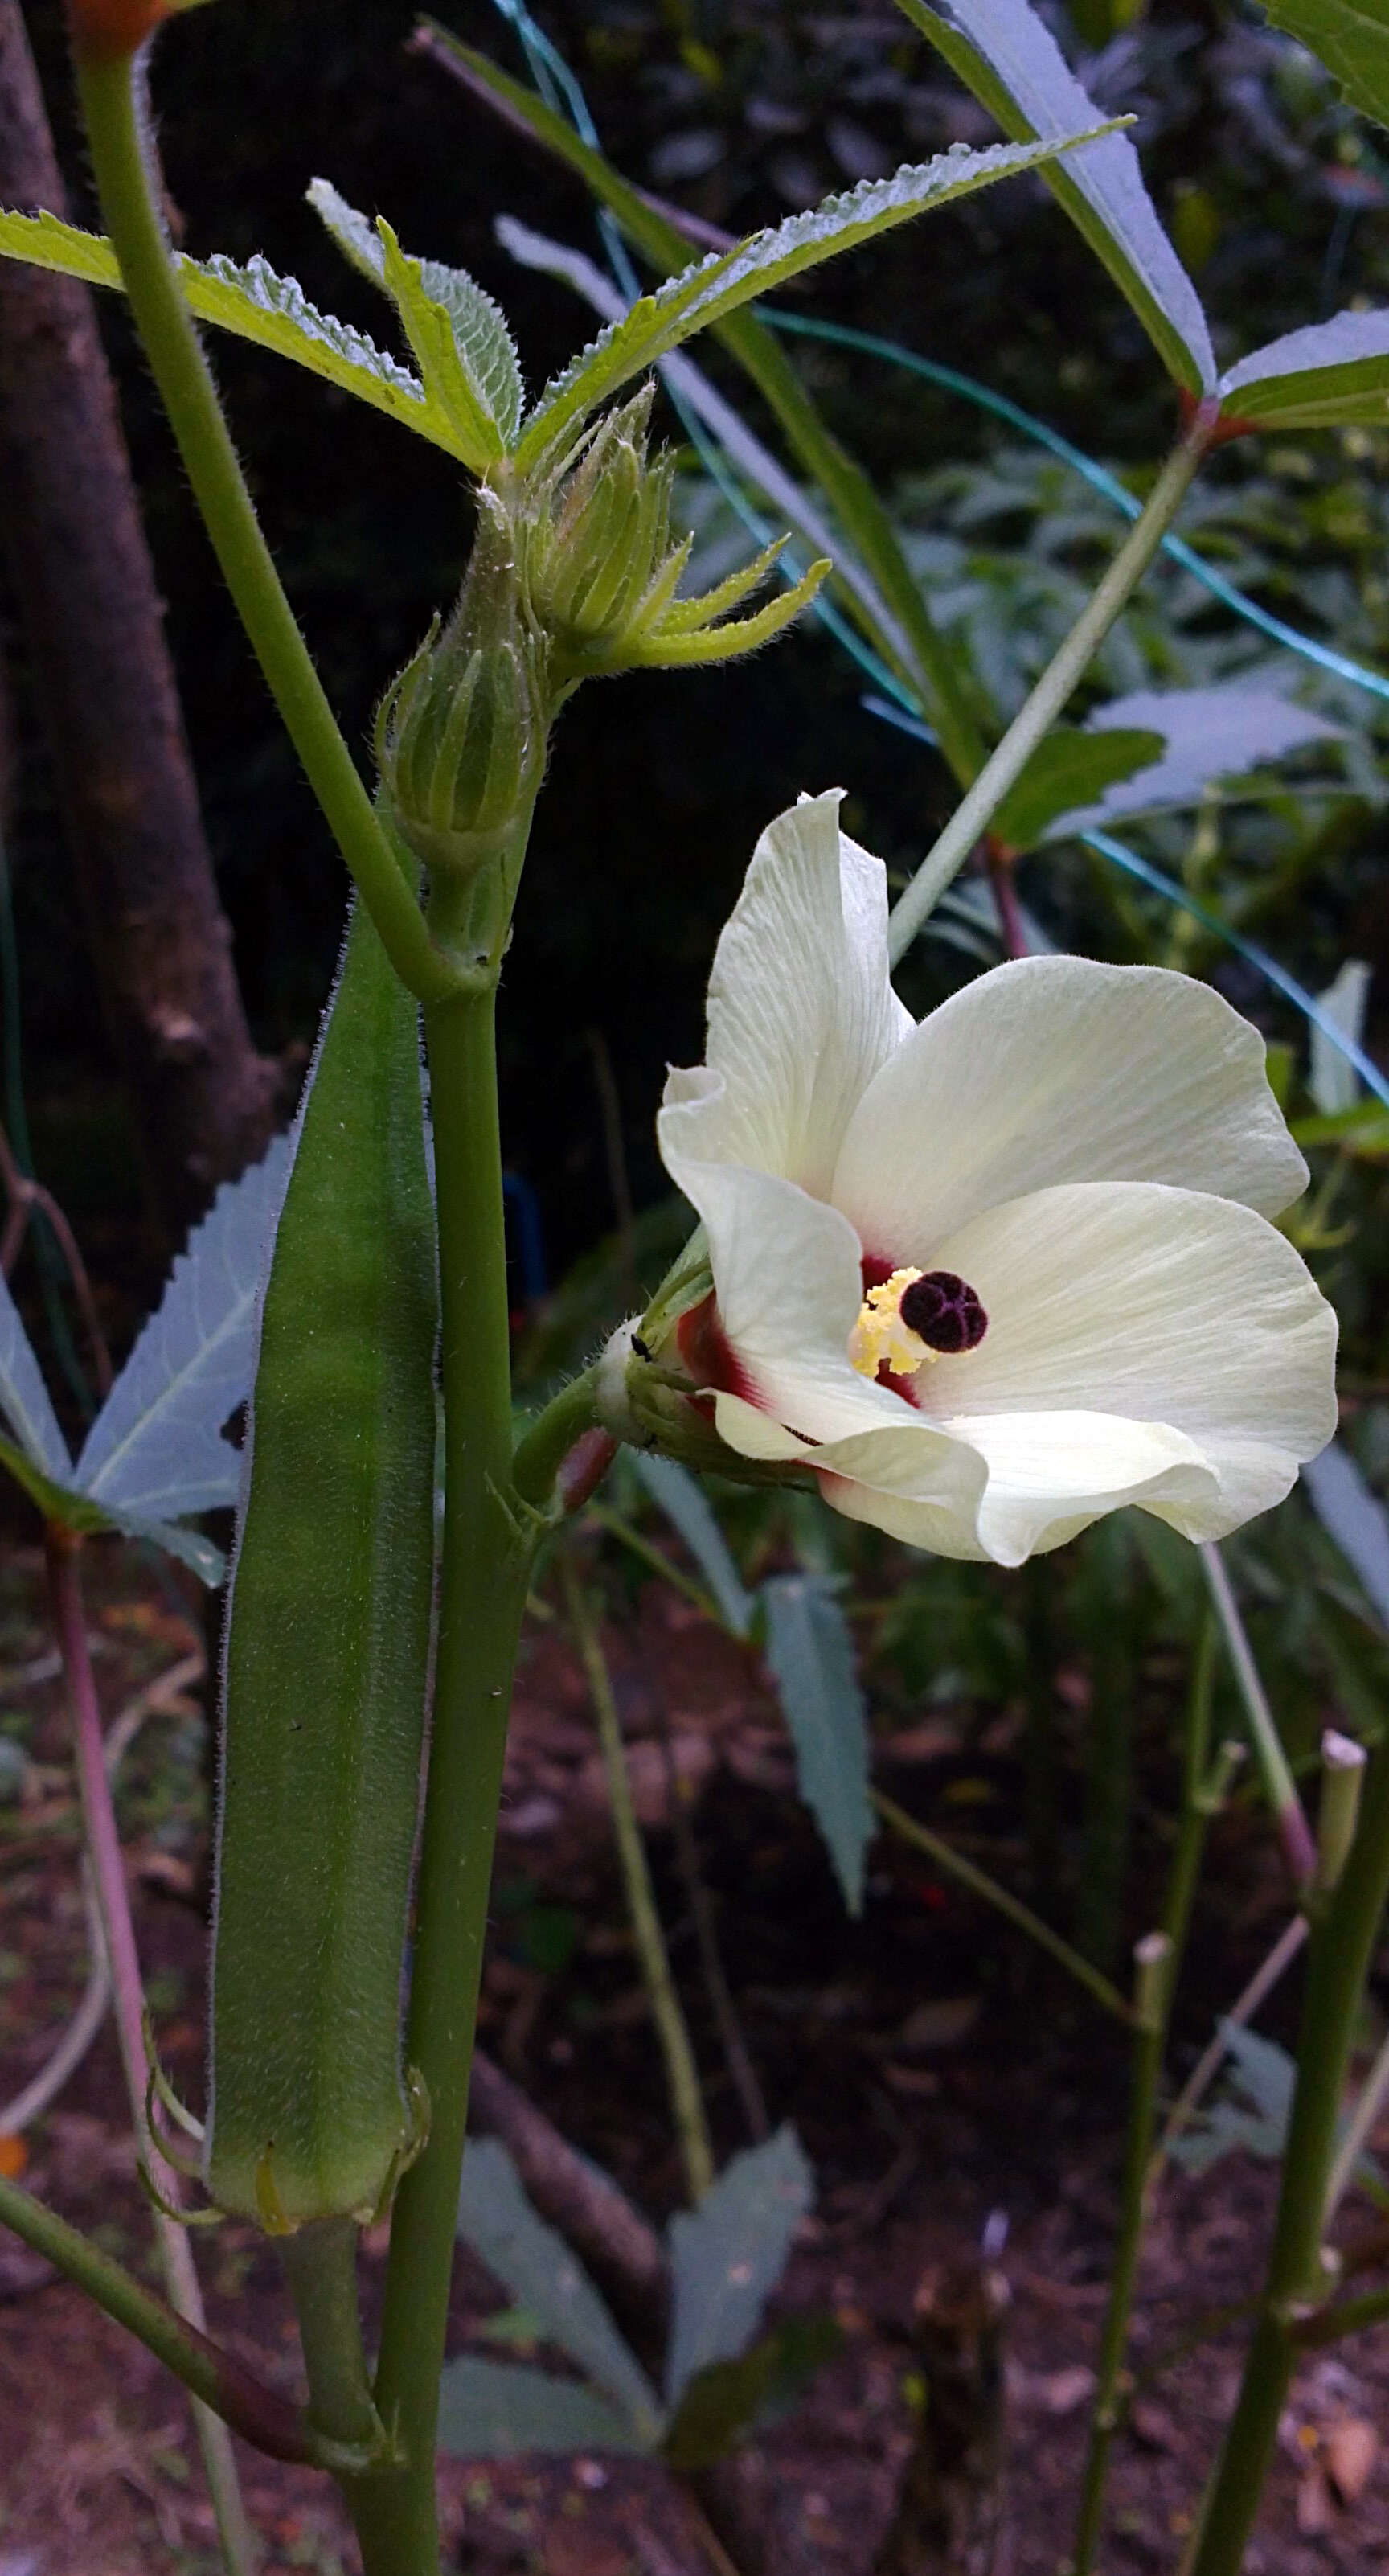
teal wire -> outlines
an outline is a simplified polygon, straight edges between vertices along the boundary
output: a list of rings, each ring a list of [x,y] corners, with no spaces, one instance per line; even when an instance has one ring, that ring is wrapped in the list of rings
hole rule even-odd
[[[956,394],[1007,422],[1064,462],[1133,521],[1143,506],[1110,471],[1012,401],[958,371],[922,357],[892,341],[849,326],[788,314],[762,304],[761,319],[790,336],[816,338],[871,354]],[[1193,917],[1252,966],[1338,1049],[1379,1099],[1389,1106],[1389,1082],[1370,1058],[1284,968],[1160,870],[1105,832],[1079,835],[1089,847]],[[1389,680],[1277,620],[1205,563],[1182,539],[1168,535],[1161,547],[1234,612],[1293,651],[1388,701]],[[519,0],[492,0],[492,4],[518,34],[540,93],[557,113],[563,103],[582,139],[596,150],[602,147],[582,87],[564,59]],[[865,710],[921,742],[934,745],[937,738],[915,701],[822,593],[815,614],[888,697],[865,696]],[[674,406],[701,461],[760,547],[769,540],[770,525],[751,507],[713,439],[672,391]],[[598,222],[618,284],[631,299],[639,293],[638,276],[612,216],[602,208]]]
[[[961,372],[927,359],[890,340],[848,326],[787,313],[763,305],[760,318],[784,334],[844,346],[877,357],[962,398],[1007,423],[1067,465],[1132,521],[1140,517],[1142,504],[1111,472],[1020,406]],[[1237,615],[1295,653],[1376,696],[1389,702],[1389,679],[1294,628],[1257,603],[1201,558],[1185,540],[1170,534],[1162,539],[1162,550]]]

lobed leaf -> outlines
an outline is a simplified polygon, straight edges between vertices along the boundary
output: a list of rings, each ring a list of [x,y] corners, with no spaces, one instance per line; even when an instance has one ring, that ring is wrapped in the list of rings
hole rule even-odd
[[[1274,690],[1235,681],[1192,690],[1141,690],[1110,701],[1091,717],[1086,731],[1094,734],[1141,729],[1163,737],[1161,758],[1112,785],[1094,805],[1056,817],[1044,837],[1055,839],[1145,813],[1194,804],[1213,783],[1315,742],[1340,739],[1338,728]]]
[[[621,2414],[584,2386],[532,2368],[465,2355],[445,2364],[440,2383],[437,2439],[442,2452],[456,2458],[510,2458],[531,2453],[568,2455],[583,2452],[646,2453],[653,2447]]]
[[[1251,354],[1226,372],[1219,382],[1222,419],[1278,430],[1385,422],[1389,415],[1389,310],[1357,311],[1347,309],[1327,322],[1298,328]]]
[[[520,2305],[541,2321],[547,2339],[568,2355],[621,2411],[630,2436],[626,2448],[649,2448],[659,2435],[661,2416],[658,2401],[641,2367],[615,2325],[602,2298],[563,2238],[541,2220],[529,2203],[509,2153],[500,2140],[469,2141],[464,2160],[458,2211],[458,2232]]]
[[[241,1456],[222,1435],[222,1425],[251,1392],[257,1336],[256,1307],[267,1255],[289,1175],[289,1140],[277,1138],[262,1161],[218,1191],[212,1207],[176,1259],[160,1306],[144,1327],[86,1439],[75,1473],[76,1486],[104,1508],[148,1521],[164,1521],[235,1502],[240,1486]]]
[[[766,1619],[765,1653],[794,1745],[800,1793],[814,1815],[828,1847],[849,1909],[856,1914],[862,1907],[866,1851],[875,1826],[868,1794],[869,1753],[867,1724],[852,1638],[834,1593],[824,1577],[798,1574],[768,1578],[760,1591]]]
[[[843,2332],[832,2317],[793,2317],[784,2321],[735,2359],[711,2364],[696,2374],[686,2389],[662,2445],[662,2455],[670,2466],[685,2473],[715,2465],[743,2436],[777,2420],[796,2403],[819,2368],[843,2347]]]
[[[693,2212],[676,2214],[668,2230],[673,2289],[673,2317],[666,2376],[667,2403],[676,2409],[699,2372],[744,2354],[758,2333],[768,2297],[781,2278],[797,2227],[813,2202],[813,2177],[793,2128],[784,2125],[770,2140],[733,2158]]]
[[[64,1483],[71,1478],[71,1459],[59,1425],[39,1365],[8,1284],[0,1274],[0,1412],[8,1424],[23,1459],[46,1476]]]
[[[524,393],[517,349],[502,310],[465,270],[430,260],[413,263],[423,295],[446,314],[457,354],[472,389],[508,447],[513,443],[523,411]],[[392,293],[383,234],[326,180],[315,179],[307,192],[309,202],[349,261],[385,293]]]
[[[1043,168],[1041,175],[1113,277],[1176,380],[1197,395],[1213,391],[1217,373],[1208,325],[1199,298],[1158,218],[1131,141],[1113,132],[1072,160]],[[1010,135],[1018,139],[1069,134],[1096,119],[1095,107],[1066,64],[1056,40],[1027,0],[897,0],[900,8]]]
[[[461,458],[456,431],[443,407],[428,397],[414,373],[353,327],[316,311],[295,280],[282,278],[259,254],[243,267],[219,253],[204,263],[180,255],[176,264],[189,305],[196,317],[290,360]],[[88,234],[47,213],[32,217],[0,208],[0,256],[17,258],[93,285],[121,291],[122,282],[114,250],[104,237]]]
[[[641,299],[603,333],[551,384],[525,425],[516,454],[519,466],[529,468],[632,376],[642,372],[683,341],[801,273],[918,215],[1046,161],[1113,128],[1092,115],[1084,129],[1017,146],[995,146],[976,152],[958,144],[924,165],[906,165],[888,179],[863,181],[852,190],[744,240],[727,253],[712,253]]]
[[[1057,818],[1096,798],[1137,771],[1153,764],[1163,752],[1163,737],[1156,732],[1128,727],[1096,732],[1058,725],[1044,738],[993,817],[990,834],[1008,848],[1022,854],[1043,838]]]

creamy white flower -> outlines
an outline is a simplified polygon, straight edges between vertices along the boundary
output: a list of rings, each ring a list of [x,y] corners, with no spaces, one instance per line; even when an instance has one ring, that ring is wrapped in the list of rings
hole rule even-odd
[[[1008,963],[965,987],[918,1027],[890,990],[885,869],[840,832],[836,792],[800,802],[764,833],[718,948],[709,990],[706,1064],[670,1074],[658,1128],[663,1161],[707,1228],[714,1300],[680,1326],[684,1359],[711,1394],[719,1436],[747,1460],[804,1463],[837,1509],[941,1554],[1017,1564],[1123,1504],[1138,1504],[1193,1540],[1219,1537],[1277,1501],[1333,1432],[1335,1319],[1295,1251],[1269,1221],[1301,1192],[1308,1176],[1266,1082],[1262,1039],[1208,987],[1173,973],[1050,955]]]

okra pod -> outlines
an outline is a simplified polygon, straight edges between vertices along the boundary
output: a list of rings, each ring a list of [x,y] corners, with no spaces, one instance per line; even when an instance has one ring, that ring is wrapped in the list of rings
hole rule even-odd
[[[435,1238],[425,1150],[417,1005],[395,976],[365,909],[357,906],[312,1073],[266,1289],[224,1660],[206,2183],[212,2201],[279,2234],[321,2218],[368,2215],[381,2204],[419,2126],[400,2062],[402,1964],[421,1766],[432,1585],[437,1303]]]

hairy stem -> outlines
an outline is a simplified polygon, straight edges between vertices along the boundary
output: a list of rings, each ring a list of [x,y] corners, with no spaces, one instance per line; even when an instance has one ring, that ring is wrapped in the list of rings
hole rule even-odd
[[[568,1617],[581,1655],[596,1718],[627,1905],[651,2012],[664,2058],[670,2099],[691,2199],[698,2203],[714,2180],[715,2165],[697,2065],[671,1970],[629,1779],[619,1717],[595,1616],[570,1548],[561,1550],[560,1575]]]
[[[1137,587],[1176,514],[1205,453],[1209,428],[1199,415],[1165,464],[1145,507],[1074,626],[893,909],[889,942],[894,962],[899,959],[942,894],[971,853],[1004,798],[1063,709],[1119,614]]]
[[[130,57],[95,58],[78,44],[75,53],[78,84],[103,217],[119,261],[132,311],[199,508],[243,624],[315,795],[399,975],[423,1000],[437,1000],[457,988],[458,972],[439,953],[329,706],[264,539],[181,287],[142,150],[134,62]]]

